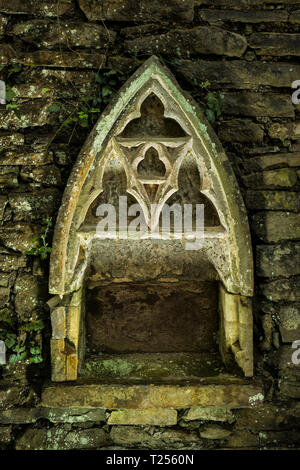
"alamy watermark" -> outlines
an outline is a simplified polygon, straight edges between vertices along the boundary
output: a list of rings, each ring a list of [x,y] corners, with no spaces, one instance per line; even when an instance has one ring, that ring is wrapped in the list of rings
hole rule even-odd
[[[300,340],[295,340],[292,344],[292,348],[295,349],[296,349],[293,353],[291,359],[293,364],[295,365],[299,365],[300,363]]]
[[[6,346],[4,341],[0,340],[0,365],[2,365],[6,364]]]
[[[119,196],[118,212],[113,204],[102,204],[97,207],[96,214],[97,217],[104,217],[97,224],[96,232],[98,237],[102,238],[121,239],[144,239],[151,238],[168,240],[169,239],[185,239],[185,250],[198,250],[203,246],[204,238],[204,204],[182,204],[175,203],[170,206],[166,203],[161,207],[157,204],[150,204],[149,218],[146,222],[142,206],[138,203],[128,206],[127,196]],[[159,221],[157,215],[160,214]]]
[[[4,81],[0,80],[0,104],[6,104],[6,86]]]
[[[300,104],[300,80],[295,80],[293,83],[292,81],[291,88],[294,89],[296,90],[292,93],[292,102],[295,106],[296,105]]]

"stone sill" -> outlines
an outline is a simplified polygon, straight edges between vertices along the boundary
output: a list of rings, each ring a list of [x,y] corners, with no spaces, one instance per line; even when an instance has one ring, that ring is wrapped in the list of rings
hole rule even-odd
[[[229,409],[240,408],[248,408],[261,404],[264,398],[262,384],[252,379],[239,379],[232,377],[215,377],[202,380],[195,383],[149,384],[94,383],[83,381],[46,385],[42,393],[42,407],[58,407],[62,408],[75,407],[114,409],[146,409],[167,408],[180,409],[194,407],[225,408]]]

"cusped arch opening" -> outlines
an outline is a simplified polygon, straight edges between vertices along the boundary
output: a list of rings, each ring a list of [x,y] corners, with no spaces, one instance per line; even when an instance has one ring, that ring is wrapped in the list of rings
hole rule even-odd
[[[205,373],[201,364],[212,362],[219,373],[225,366],[233,372],[236,363],[247,377],[253,374],[251,297],[253,293],[253,264],[248,222],[239,189],[229,162],[221,145],[196,103],[185,95],[170,72],[153,56],[139,69],[100,118],[81,151],[66,189],[56,225],[50,268],[50,292],[57,295],[52,312],[53,337],[51,342],[52,352],[52,377],[54,381],[75,380],[79,374],[94,375],[98,369],[105,376],[105,364],[119,364],[124,358],[99,357],[103,354],[174,354],[166,359],[161,379],[165,381],[169,374],[175,381],[181,373],[189,381],[196,370],[191,365],[198,364],[198,378]],[[200,238],[193,224],[188,231],[183,222],[178,229],[158,230],[161,215],[167,204],[171,214],[170,204],[183,211],[185,205],[199,205],[205,208]],[[137,372],[138,360],[127,357],[135,381],[144,377]],[[165,367],[173,360],[185,361],[186,367],[170,372]],[[147,356],[153,365],[154,377],[159,368],[159,358]],[[196,350],[190,350],[188,344],[189,333],[194,338],[192,342]],[[154,351],[149,341],[149,335],[156,338]],[[99,230],[107,219],[109,230]],[[58,320],[65,326],[58,335]],[[138,226],[140,230],[132,231],[128,228]],[[209,359],[200,354],[212,354]],[[183,332],[184,323],[189,331]]]

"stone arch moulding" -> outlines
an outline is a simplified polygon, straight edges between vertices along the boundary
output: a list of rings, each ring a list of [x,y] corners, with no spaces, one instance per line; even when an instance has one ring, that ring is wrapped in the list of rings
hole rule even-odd
[[[168,69],[154,56],[144,63],[125,84],[100,117],[86,141],[74,166],[66,187],[55,227],[50,264],[49,292],[55,296],[49,301],[52,325],[51,355],[53,381],[76,380],[78,365],[84,354],[84,346],[80,334],[84,315],[83,284],[93,240],[97,237],[96,231],[86,231],[83,226],[89,207],[103,191],[102,181],[107,162],[117,156],[124,167],[127,180],[127,192],[135,197],[143,209],[147,222],[149,201],[145,187],[149,183],[158,185],[159,189],[156,194],[159,209],[156,215],[158,220],[160,208],[178,188],[178,174],[181,164],[188,155],[192,155],[198,167],[201,181],[199,191],[215,206],[220,222],[220,227],[205,227],[205,241],[204,246],[217,273],[219,281],[220,347],[221,356],[226,364],[232,356],[247,376],[253,376],[252,325],[253,265],[250,235],[246,210],[233,171],[221,144],[196,102],[182,90]],[[183,132],[174,131],[174,135],[153,136],[127,132],[128,124],[134,129],[133,123],[141,117],[143,103],[151,96],[157,97],[164,110],[163,118],[168,122],[175,123]],[[160,180],[142,180],[137,173],[138,165],[149,149],[153,149],[166,168],[165,176]]]

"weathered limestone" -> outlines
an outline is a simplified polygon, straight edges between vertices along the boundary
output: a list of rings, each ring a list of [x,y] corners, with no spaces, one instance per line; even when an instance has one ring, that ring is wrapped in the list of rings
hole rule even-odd
[[[201,427],[199,432],[200,436],[201,437],[207,439],[222,439],[226,438],[231,435],[232,431],[215,424],[209,424]]]
[[[261,55],[290,56],[300,56],[300,34],[273,33],[255,33],[250,36],[249,43],[250,46],[255,49],[257,54]]]
[[[105,55],[98,53],[84,53],[66,52],[48,51],[38,51],[25,53],[19,56],[17,61],[23,65],[32,66],[62,67],[71,68],[92,68],[99,69],[104,65],[105,59]]]
[[[137,410],[132,409],[128,410],[122,410],[112,411],[112,412],[108,420],[108,425],[141,425],[164,426],[171,426],[177,424],[177,411],[169,409],[143,410]]]
[[[49,430],[45,429],[33,429],[29,428],[17,439],[16,446],[16,450],[49,450],[92,449],[97,449],[111,443],[111,441],[108,435],[103,429],[99,428],[84,429],[73,431],[67,428],[55,428],[55,427]]]
[[[195,406],[214,408],[239,408],[257,406],[264,399],[260,385],[236,379],[232,383],[224,384],[166,385],[155,385],[89,384],[84,385],[58,384],[47,387],[42,392],[42,407],[81,407],[115,409],[138,409],[142,410],[162,408],[170,408],[177,409]]]
[[[209,10],[204,8],[199,11],[200,18],[212,24],[217,24],[229,21],[230,22],[255,23],[286,22],[289,17],[288,12],[283,10],[260,10],[246,11],[224,10]]]
[[[5,16],[1,15],[0,16],[0,38],[1,40],[4,35],[7,23],[7,18]]]
[[[258,76],[260,85],[269,85],[277,88],[286,87],[290,89],[291,84],[300,74],[300,65],[284,63],[261,62],[257,61],[250,62],[241,60],[224,61],[186,60],[180,60],[180,64],[174,66],[176,73],[189,81],[194,85],[195,79],[199,83],[209,80],[214,88],[218,89],[227,87],[245,90],[246,89],[258,89]]]
[[[218,7],[220,6],[239,10],[242,7],[247,10],[261,5],[276,4],[285,4],[290,5],[299,4],[299,0],[214,0],[214,6]],[[211,5],[211,0],[195,0],[195,4],[198,5],[207,4]]]
[[[28,0],[25,2],[21,0],[11,0],[9,3],[5,0],[0,0],[0,11],[7,14],[26,15],[42,15],[48,17],[55,17],[60,16],[71,13],[73,11],[72,4],[72,0],[60,0],[58,3],[54,0]]]
[[[196,432],[185,432],[179,429],[168,429],[152,430],[155,432],[150,432],[146,429],[130,426],[113,426],[111,433],[111,437],[115,445],[125,446],[134,449],[141,445],[143,449],[147,448],[152,449],[166,450],[173,449],[192,449],[202,447],[200,438]]]
[[[60,200],[61,195],[59,191],[51,188],[39,192],[37,198],[35,193],[11,193],[9,197],[9,202],[14,213],[14,221],[20,221],[26,220],[29,221],[40,221],[44,217],[51,217],[57,208]]]
[[[67,43],[71,48],[78,47],[91,48],[94,50],[101,49],[113,44],[116,36],[115,32],[109,30],[103,26],[96,24],[61,21],[59,23],[42,20],[29,20],[25,22],[14,24],[9,33],[15,36],[20,37],[23,41],[37,45],[40,48],[47,48],[51,49]]]
[[[218,134],[221,141],[230,142],[255,142],[259,143],[262,142],[264,135],[264,131],[261,125],[255,123],[247,119],[234,119],[236,120],[223,121]]]
[[[15,292],[15,308],[17,313],[19,317],[23,319],[27,319],[31,317],[32,313],[43,305],[43,297],[45,298],[46,291],[45,286],[38,277],[30,274],[23,274],[18,274],[14,288]]]
[[[291,276],[300,274],[300,265],[299,261],[300,257],[300,244],[298,243],[285,242],[279,245],[257,245],[256,250],[257,257],[256,258],[256,262],[257,274],[262,277]]]
[[[294,301],[300,301],[300,276],[286,279],[280,279],[272,281],[266,282],[260,285],[260,289],[263,296],[272,301],[277,302],[282,300],[283,301],[293,302]]]
[[[223,360],[226,364],[231,360],[228,358],[229,352],[233,353],[237,363],[242,369],[246,377],[253,376],[253,352],[252,335],[253,325],[251,299],[246,297],[230,294],[220,285],[219,298],[219,307],[221,318],[221,342],[220,349]]]
[[[60,171],[56,166],[52,165],[44,165],[46,166],[36,168],[32,167],[23,167],[20,172],[20,177],[25,181],[39,183],[45,186],[52,186],[61,184],[61,175]]]
[[[199,26],[190,30],[177,30],[171,31],[165,34],[139,39],[129,40],[125,41],[124,45],[126,51],[133,53],[146,54],[175,54],[180,57],[185,57],[189,54],[210,54],[225,55],[231,57],[241,57],[244,53],[247,47],[247,42],[245,38],[239,34],[228,32],[216,27]]]
[[[245,197],[246,204],[249,209],[256,210],[267,210],[274,211],[278,210],[283,211],[300,212],[300,206],[299,193],[290,191],[269,191],[271,190],[263,191],[264,190],[259,191],[247,190]]]
[[[296,121],[295,122],[279,123],[273,123],[268,126],[268,132],[271,138],[283,140],[288,139],[299,139],[300,137],[300,123]]]
[[[45,151],[45,146],[40,146],[34,152],[31,148],[21,147],[17,150],[7,150],[3,152],[0,156],[0,165],[27,165],[34,166],[45,165],[52,162],[53,160],[52,152]],[[9,145],[9,140],[7,140],[7,148]],[[21,142],[20,140],[20,145],[22,145]]]
[[[188,412],[183,418],[185,421],[200,420],[227,422],[232,423],[234,419],[233,413],[229,410],[225,408],[219,408],[215,409],[196,407],[192,407]]]
[[[143,0],[139,2],[133,2],[130,0],[101,0],[97,2],[92,2],[88,0],[80,0],[79,5],[89,20],[92,21],[106,20],[111,21],[127,21],[156,22],[173,20],[174,21],[192,21],[194,14],[194,0],[171,0],[166,4],[161,4],[159,1],[155,0],[150,3],[146,0]]]
[[[300,337],[300,303],[294,303],[296,304],[282,305],[279,308],[280,327],[279,327],[283,342],[290,342],[297,341]]]
[[[261,240],[270,243],[275,243],[284,240],[296,240],[300,238],[300,214],[296,214],[287,212],[282,212],[271,211],[267,212],[263,212],[255,214],[252,219],[252,226],[255,233]]]
[[[264,171],[260,173],[254,173],[243,177],[243,181],[245,185],[249,188],[254,188],[258,189],[260,188],[279,189],[292,188],[297,182],[297,176],[296,171],[290,168],[283,168],[283,169]]]
[[[13,48],[8,44],[1,44],[0,53],[0,63],[3,67],[3,65],[7,65],[12,61],[10,60],[16,58],[16,54]]]
[[[226,114],[244,116],[251,116],[255,117],[260,116],[281,117],[294,117],[294,108],[289,95],[281,95],[268,93],[240,92],[232,92],[228,93],[225,93],[221,103],[222,113]]]
[[[272,170],[277,168],[288,167],[296,167],[300,166],[300,152],[294,152],[290,153],[279,153],[267,154],[253,157],[244,162],[243,165],[247,171],[253,172],[257,171],[266,170]]]
[[[38,233],[39,227],[35,225],[24,223],[8,223],[1,227],[0,228],[0,243],[4,246],[15,251],[18,251],[23,253],[29,250],[35,246],[35,244],[32,240]]]
[[[0,188],[16,188],[18,185],[18,178],[19,172],[18,168],[11,166],[2,166],[1,168],[0,183]]]
[[[20,146],[24,144],[24,137],[22,134],[16,133],[1,133],[0,136],[0,149],[3,150],[7,148],[9,146]],[[0,163],[1,164],[2,159],[1,158]],[[3,163],[6,164],[8,163]]]
[[[17,255],[4,254],[0,254],[0,260],[1,270],[5,272],[8,272],[18,270],[19,268],[26,267],[26,258],[25,256]]]
[[[9,110],[1,113],[0,118],[0,128],[5,129],[21,129],[23,128],[40,126],[53,123],[54,119],[52,115],[47,110],[50,104],[47,100],[41,100],[34,103],[30,102],[22,103],[17,107],[21,117],[19,118],[13,111]]]
[[[290,14],[289,19],[289,20],[291,23],[295,23],[299,24],[300,22],[300,10],[296,10],[298,11],[294,11]]]
[[[42,407],[28,408],[23,408],[19,407],[6,410],[0,411],[0,424],[27,424],[34,423],[40,419],[46,419],[53,423],[68,423],[72,424],[79,423],[88,423],[92,422],[101,423],[106,421],[106,414],[104,409],[67,408],[46,408]]]

